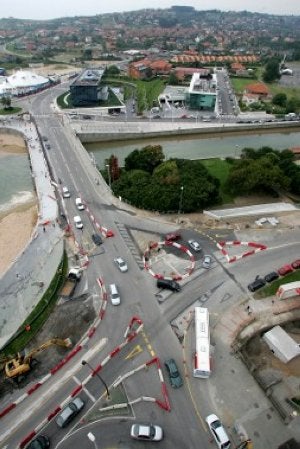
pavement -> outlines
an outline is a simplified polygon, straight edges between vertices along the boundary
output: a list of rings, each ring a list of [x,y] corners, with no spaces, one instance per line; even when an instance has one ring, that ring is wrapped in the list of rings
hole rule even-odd
[[[25,140],[29,154],[32,176],[39,203],[38,220],[30,241],[1,278],[0,289],[0,347],[4,346],[7,341],[11,338],[43,296],[53,278],[63,254],[63,234],[57,223],[58,215],[58,205],[44,153],[39,135],[34,123],[24,118],[9,118],[1,122],[0,128],[2,132],[17,132],[22,134]]]
[[[236,351],[236,339],[246,341],[251,335],[255,335],[261,330],[286,320],[288,315],[295,317],[296,312],[300,316],[300,309],[299,299],[294,298],[284,301],[275,300],[271,297],[263,300],[250,300],[233,306],[228,309],[219,317],[212,316],[211,339],[214,349],[213,364],[214,362],[213,372],[206,386],[211,403],[215,405],[215,410],[222,410],[221,414],[236,444],[244,438],[251,438],[254,449],[276,449],[279,445],[293,437],[300,442],[300,416],[295,414],[292,409],[287,407],[286,398],[289,392],[282,392],[282,383],[278,387],[273,387],[264,391],[250,371],[251,367],[245,365]],[[282,408],[286,414],[285,419],[280,418],[278,407]]]
[[[271,214],[282,212],[287,212],[300,210],[291,203],[281,202],[275,202],[277,203],[264,204],[233,208],[223,209],[218,209],[211,211],[203,211],[204,214],[214,218],[215,219],[230,218],[235,217],[257,215]]]

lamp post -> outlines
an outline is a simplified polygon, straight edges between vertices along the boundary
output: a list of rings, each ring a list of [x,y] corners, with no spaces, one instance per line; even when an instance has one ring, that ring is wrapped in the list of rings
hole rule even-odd
[[[101,376],[97,373],[96,374],[95,370],[87,361],[83,360],[81,362],[83,366],[87,365],[100,380],[104,386],[106,390],[106,394],[108,399],[110,399],[110,396],[107,384],[105,382]]]
[[[111,180],[110,165],[108,164],[106,164],[106,166],[108,174],[109,187],[111,191]]]
[[[95,447],[95,449],[99,449],[98,448],[96,441],[95,435],[91,432],[90,431],[87,435],[88,439],[92,442],[93,442],[93,443]]]
[[[178,223],[179,221],[179,217],[182,210],[183,202],[183,196],[184,186],[182,186],[181,185],[180,190],[181,188],[179,201],[178,214]]]

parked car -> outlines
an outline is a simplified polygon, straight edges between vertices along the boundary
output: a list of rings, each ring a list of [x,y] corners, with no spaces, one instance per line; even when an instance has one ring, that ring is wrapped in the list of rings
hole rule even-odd
[[[167,289],[173,291],[179,292],[181,289],[181,287],[179,283],[174,280],[168,279],[157,279],[157,287],[163,289]]]
[[[117,266],[121,272],[126,272],[128,271],[128,267],[125,261],[120,257],[116,258],[115,257],[114,261]]]
[[[202,250],[200,249],[202,249],[200,245],[196,240],[190,239],[189,241],[188,239],[188,243],[191,248],[195,251],[198,252]]]
[[[249,291],[254,292],[263,287],[264,285],[265,287],[266,281],[263,279],[258,277],[258,278],[254,279],[256,280],[254,281],[248,285],[248,287]]]
[[[83,400],[79,397],[77,397],[70,402],[69,402],[67,406],[57,415],[56,420],[57,425],[62,428],[68,425],[83,408],[85,404]]]
[[[279,276],[277,272],[273,271],[273,272],[268,273],[264,278],[265,281],[269,283],[270,283],[279,278]]]
[[[96,245],[98,246],[102,244],[103,243],[102,238],[99,234],[95,233],[93,234],[92,235],[92,239],[95,244]]]
[[[295,269],[299,269],[300,267],[300,259],[296,260],[291,263],[292,268]]]
[[[278,270],[278,274],[281,276],[284,276],[292,272],[293,272],[293,267],[289,264],[287,264],[283,266]]]
[[[50,444],[50,439],[45,435],[39,435],[30,442],[28,446],[26,446],[26,449],[44,449],[49,448]]]
[[[219,449],[229,449],[231,444],[228,436],[221,422],[218,417],[214,414],[212,414],[206,417],[206,421],[208,425],[210,431],[213,436],[216,443]]]
[[[177,366],[175,360],[171,358],[171,359],[165,361],[165,366],[168,372],[169,377],[171,385],[174,388],[178,388],[183,385],[183,380],[180,374]]]
[[[211,266],[211,256],[207,255],[205,255],[202,263],[203,268],[209,269]]]
[[[152,441],[161,441],[163,438],[163,430],[160,426],[152,424],[144,424],[136,423],[131,426],[130,436],[135,439],[139,440]]]
[[[180,239],[181,239],[181,237],[180,233],[176,232],[172,232],[165,235],[165,240],[168,241],[176,241]]]

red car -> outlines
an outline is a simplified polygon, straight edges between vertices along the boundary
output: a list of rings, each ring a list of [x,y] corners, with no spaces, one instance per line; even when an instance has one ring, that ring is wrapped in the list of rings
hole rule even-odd
[[[293,267],[289,264],[287,264],[283,266],[278,270],[278,274],[282,276],[284,276],[292,272],[293,272]]]
[[[176,241],[180,239],[181,237],[181,235],[177,232],[172,232],[165,235],[165,240],[168,241]]]
[[[294,269],[299,269],[300,267],[300,259],[296,260],[291,263],[291,265],[293,268]]]

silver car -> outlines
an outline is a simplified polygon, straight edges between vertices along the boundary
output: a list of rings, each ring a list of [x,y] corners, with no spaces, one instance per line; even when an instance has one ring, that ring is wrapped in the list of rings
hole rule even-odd
[[[188,243],[191,248],[195,251],[197,252],[201,251],[201,247],[199,243],[195,240],[192,239],[188,240]]]
[[[62,428],[68,425],[70,421],[72,421],[77,414],[81,411],[85,404],[84,402],[80,397],[76,397],[73,401],[69,402],[65,408],[60,412],[56,418],[56,422],[58,426]]]
[[[207,255],[204,255],[204,258],[202,264],[203,268],[208,269],[211,267],[211,260],[212,262],[211,256]]]

